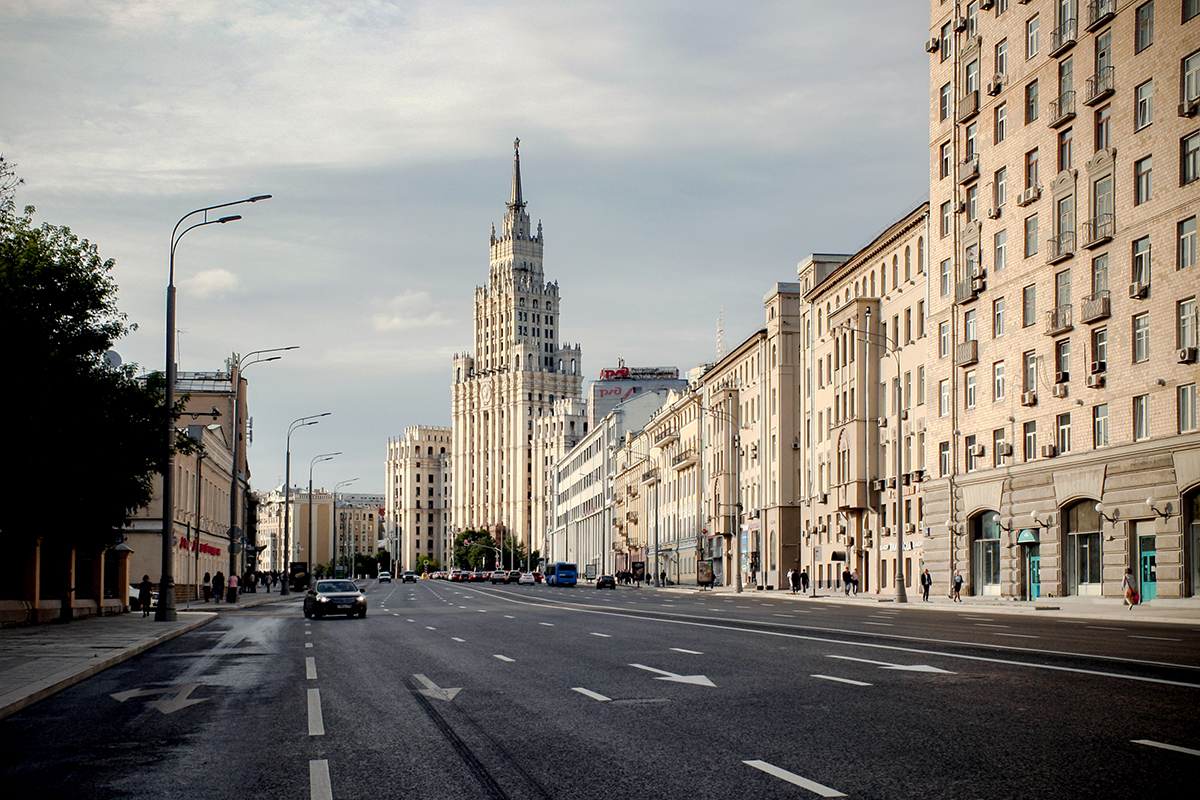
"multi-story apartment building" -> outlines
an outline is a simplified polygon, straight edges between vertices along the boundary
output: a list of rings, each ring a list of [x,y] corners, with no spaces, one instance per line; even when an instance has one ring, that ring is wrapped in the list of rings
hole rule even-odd
[[[1200,589],[1200,428],[1197,424],[1197,214],[1200,209],[1200,6],[1193,0],[981,0],[966,3],[931,0],[930,7],[930,328],[934,333],[926,371],[939,413],[926,415],[933,479],[924,486],[934,539],[926,542],[927,558],[939,583],[961,570],[971,594],[1028,598],[1042,595],[1119,596],[1123,571],[1133,568],[1144,598],[1192,596]]]
[[[335,525],[335,535],[330,541],[328,549],[325,549],[325,539],[321,540],[322,546],[318,553],[321,560],[317,563],[328,563],[329,559],[341,563],[353,564],[357,555],[374,559],[380,547],[386,544],[384,523],[385,511],[385,498],[379,495],[363,494],[349,494],[333,492],[331,496],[331,510]]]
[[[528,546],[545,534],[534,529],[542,517],[534,513],[533,434],[536,419],[552,414],[557,400],[565,398],[581,399],[581,348],[560,342],[561,308],[557,283],[546,283],[543,271],[543,235],[540,223],[533,233],[522,192],[519,151],[515,151],[511,194],[500,235],[492,230],[488,284],[475,289],[474,354],[459,354],[454,357],[452,392],[452,467],[453,525],[459,529],[487,530],[502,536],[512,532]]]
[[[574,558],[559,558],[564,552],[565,541],[555,536],[555,477],[556,465],[589,434],[588,407],[586,402],[577,398],[557,398],[549,415],[534,418],[532,469],[534,493],[533,502],[533,537],[527,555],[532,557],[536,553],[546,560],[578,560]]]
[[[451,448],[452,430],[446,427],[410,426],[405,428],[403,437],[389,439],[385,466],[386,488],[386,522],[387,538],[395,560],[397,570],[418,570],[418,559],[432,559],[442,566],[446,566],[453,546],[449,516],[451,495]]]
[[[812,310],[813,337],[801,353],[806,357],[811,438],[805,444],[814,478],[810,523],[801,560],[819,587],[838,586],[843,569],[859,572],[860,592],[896,589],[897,568],[902,569],[904,587],[911,588],[921,564],[923,503],[922,485],[926,455],[926,323],[927,291],[925,250],[929,204],[924,204],[894,223],[853,257],[841,258],[803,295]]]

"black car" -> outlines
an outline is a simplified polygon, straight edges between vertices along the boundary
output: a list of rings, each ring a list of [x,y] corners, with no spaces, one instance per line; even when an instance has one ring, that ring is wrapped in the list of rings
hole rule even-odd
[[[304,599],[303,609],[305,617],[314,617],[321,618],[325,616],[340,614],[365,618],[367,610],[367,600],[353,580],[318,580],[307,592]]]
[[[614,576],[606,575],[602,575],[597,578],[596,584],[596,588],[599,589],[607,588],[615,590],[616,586],[616,581]]]

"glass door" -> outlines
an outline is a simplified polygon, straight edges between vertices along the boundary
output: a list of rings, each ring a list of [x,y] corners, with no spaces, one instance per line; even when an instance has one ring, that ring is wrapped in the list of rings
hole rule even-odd
[[[1156,598],[1156,586],[1157,582],[1156,565],[1156,545],[1154,536],[1143,536],[1139,538],[1140,568],[1139,574],[1141,602],[1147,602]]]

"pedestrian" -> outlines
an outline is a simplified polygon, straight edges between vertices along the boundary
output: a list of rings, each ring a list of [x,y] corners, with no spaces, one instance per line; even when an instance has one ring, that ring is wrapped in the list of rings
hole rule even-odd
[[[851,588],[851,583],[852,575],[847,565],[842,572],[842,579],[844,591],[846,596],[849,596]]]
[[[927,567],[922,573],[920,577],[920,584],[922,588],[922,595],[923,601],[928,602],[930,589],[932,584],[932,579]]]
[[[809,586],[809,576],[807,572],[807,568],[803,568],[800,574],[800,580],[801,590],[803,593],[807,593]]]
[[[664,587],[667,583],[667,574],[665,570],[660,572],[660,581],[659,585]]]
[[[138,601],[143,613],[143,618],[147,617],[150,613],[151,606],[153,601],[153,586],[148,575],[144,575],[142,580],[138,586]]]
[[[231,573],[228,579],[228,595],[227,600],[231,603],[236,602],[238,597],[238,591],[239,581],[237,573]]]
[[[851,574],[851,581],[853,593],[856,597],[859,591],[859,572],[856,567]]]
[[[1131,567],[1126,567],[1122,580],[1121,586],[1123,591],[1123,605],[1127,605],[1130,611],[1136,605],[1139,599],[1134,583],[1134,577]]]
[[[224,591],[225,583],[224,573],[218,570],[212,580],[212,588],[214,597],[216,603],[220,603]]]
[[[205,603],[209,602],[212,594],[212,579],[209,572],[205,572],[202,583],[203,594]]]
[[[952,597],[955,602],[962,602],[961,597],[961,591],[964,581],[960,571],[956,569],[953,579],[953,593]]]
[[[795,594],[796,588],[796,584],[795,573],[794,569],[789,568],[786,575],[789,587],[792,594]]]

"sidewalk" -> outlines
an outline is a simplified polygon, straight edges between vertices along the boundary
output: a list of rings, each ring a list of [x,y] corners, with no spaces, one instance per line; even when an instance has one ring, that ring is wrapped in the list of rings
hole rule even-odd
[[[177,620],[170,622],[158,622],[137,612],[103,617],[91,617],[64,624],[52,623],[28,627],[0,629],[0,720],[16,712],[159,644],[208,623],[219,614],[303,596],[257,593],[242,596],[236,604],[192,603],[190,612],[181,605],[177,610]]]

